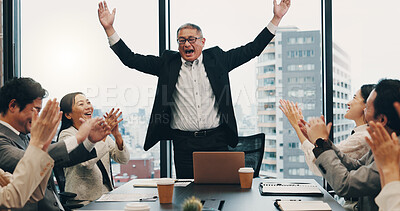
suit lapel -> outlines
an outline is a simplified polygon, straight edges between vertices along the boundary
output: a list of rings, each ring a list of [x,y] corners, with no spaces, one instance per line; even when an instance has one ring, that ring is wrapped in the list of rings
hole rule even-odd
[[[219,99],[219,89],[220,87],[218,83],[217,84],[217,79],[218,75],[215,74],[219,71],[216,70],[216,60],[208,54],[207,55],[207,51],[203,51],[203,61],[205,68],[206,73],[211,85],[213,91],[215,96],[216,96],[216,99]]]
[[[167,99],[169,101],[171,99],[173,91],[175,90],[175,88],[179,74],[181,67],[182,63],[181,58],[182,57],[178,56],[173,59],[169,66],[169,74],[168,76],[169,78],[167,86],[167,94],[168,92]]]
[[[2,124],[0,124],[0,133],[1,133],[6,137],[12,141],[20,148],[25,150],[26,148],[24,147],[25,145],[24,141],[13,131],[7,127]]]

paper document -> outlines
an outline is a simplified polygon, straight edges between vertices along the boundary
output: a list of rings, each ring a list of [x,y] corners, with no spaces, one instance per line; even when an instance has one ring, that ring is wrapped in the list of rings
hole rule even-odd
[[[304,210],[311,211],[330,211],[332,210],[330,206],[326,203],[322,201],[277,201],[276,203],[275,201],[275,206],[279,209],[283,211],[306,211]]]
[[[322,196],[323,194],[320,189],[316,185],[308,183],[290,183],[268,182],[261,182],[259,188],[261,195],[301,195],[318,196]]]
[[[103,194],[100,198],[95,201],[98,202],[107,202],[116,201],[114,202],[123,201],[156,201],[157,197],[157,194],[152,194],[146,193],[148,194],[142,193],[124,193],[126,194],[120,193],[106,193],[108,194]]]

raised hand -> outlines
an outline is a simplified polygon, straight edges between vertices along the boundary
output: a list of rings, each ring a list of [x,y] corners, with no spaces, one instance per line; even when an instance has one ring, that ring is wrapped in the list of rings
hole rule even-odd
[[[113,23],[115,18],[116,10],[116,8],[113,9],[111,14],[110,12],[107,5],[106,1],[104,1],[99,3],[98,12],[98,17],[100,22],[107,34],[107,36],[111,36],[115,31],[113,27]]]
[[[332,125],[332,123],[328,123],[328,125],[325,125],[325,121],[323,116],[322,114],[320,118],[312,118],[307,125],[305,125],[307,132],[308,137],[310,138],[309,140],[314,144],[317,139],[321,138],[325,140],[327,140],[329,137],[330,130]]]
[[[110,112],[105,114],[103,117],[105,118],[105,120],[110,127],[111,129],[111,133],[114,137],[115,136],[119,135],[118,124],[124,119],[118,119],[122,114],[122,112],[118,112],[121,110],[119,108],[115,110],[113,107]]]
[[[304,119],[300,119],[298,122],[298,126],[299,126],[301,133],[302,131],[303,136],[305,136],[307,140],[311,141],[310,140],[309,137],[308,137],[306,125],[308,125],[308,124]]]
[[[276,0],[273,1],[274,7],[273,12],[274,10],[274,16],[272,20],[272,23],[277,26],[278,26],[280,21],[287,12],[291,4],[291,0],[281,0],[281,1],[278,5]]]
[[[123,119],[118,119],[122,114],[122,112],[119,112],[119,109],[116,109],[116,111],[113,107],[110,112],[111,113],[106,113],[106,115],[104,115],[105,120],[107,123],[111,128],[111,133],[114,137],[119,150],[123,150],[123,146],[124,140],[123,142],[122,136],[118,129],[119,128],[118,125]]]
[[[383,177],[382,187],[386,184],[392,181],[396,180],[400,180],[400,166],[399,168],[400,160],[400,150],[399,139],[394,131],[391,136],[389,134],[380,122],[376,123],[370,121],[367,129],[372,139],[365,137],[365,138],[371,149],[374,155],[374,159],[377,166],[379,170]]]
[[[298,121],[302,119],[303,119],[303,117],[301,109],[299,108],[297,102],[295,105],[293,102],[286,100],[282,100],[282,99],[279,101],[281,105],[279,107],[288,119],[290,124],[291,124],[293,128],[298,127]]]
[[[40,148],[41,149],[46,152],[56,132],[62,116],[62,112],[60,110],[59,103],[54,99],[48,101],[40,116],[38,114],[38,110],[34,109],[32,118],[31,137],[30,144]]]

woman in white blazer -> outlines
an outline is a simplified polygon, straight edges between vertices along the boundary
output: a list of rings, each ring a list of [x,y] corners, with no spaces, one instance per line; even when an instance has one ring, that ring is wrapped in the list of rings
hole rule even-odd
[[[104,116],[108,124],[111,128],[111,135],[114,135],[115,142],[109,135],[102,141],[97,142],[93,147],[96,149],[97,157],[88,161],[64,169],[66,178],[65,191],[76,193],[77,195],[76,199],[93,201],[100,197],[101,195],[110,191],[113,189],[113,184],[111,172],[110,173],[111,165],[110,161],[111,157],[115,161],[121,164],[126,164],[129,160],[130,155],[118,129],[118,123],[123,119],[118,119],[122,113],[117,110],[112,109],[110,113]],[[81,124],[81,119],[91,119],[93,112],[93,106],[83,93],[79,92],[66,94],[61,100],[60,105],[61,111],[63,111],[62,123],[58,138],[58,140],[63,140],[76,134]]]

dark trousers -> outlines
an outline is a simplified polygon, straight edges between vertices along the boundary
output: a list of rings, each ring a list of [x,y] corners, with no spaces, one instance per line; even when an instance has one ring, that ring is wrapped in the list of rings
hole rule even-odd
[[[225,128],[221,126],[214,129],[196,132],[191,132],[175,130],[173,132],[174,159],[176,173],[176,177],[180,179],[190,179],[194,178],[193,169],[193,157],[192,153],[196,151],[228,151],[227,138],[228,136]]]

